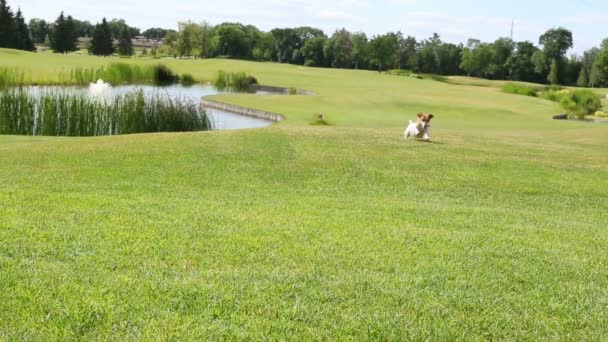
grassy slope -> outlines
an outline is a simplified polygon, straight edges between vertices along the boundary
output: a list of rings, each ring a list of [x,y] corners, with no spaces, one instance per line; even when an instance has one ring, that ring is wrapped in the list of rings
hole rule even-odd
[[[605,339],[608,333],[608,261],[607,202],[608,126],[548,120],[558,107],[543,100],[504,94],[494,88],[458,86],[366,72],[311,69],[294,66],[229,61],[164,61],[173,68],[209,79],[217,69],[249,71],[266,84],[289,86],[318,91],[317,97],[233,95],[222,100],[283,113],[289,120],[263,130],[66,139],[0,136],[0,336],[21,339],[104,339],[165,338],[198,339],[209,336],[234,338],[291,337],[347,339],[526,339],[530,338]],[[111,60],[77,56],[8,55],[0,50],[0,63],[25,67],[38,77],[52,80],[63,65],[94,65]],[[400,139],[405,122],[421,109],[436,112],[435,143],[405,143]],[[308,127],[312,113],[323,111],[335,127]]]

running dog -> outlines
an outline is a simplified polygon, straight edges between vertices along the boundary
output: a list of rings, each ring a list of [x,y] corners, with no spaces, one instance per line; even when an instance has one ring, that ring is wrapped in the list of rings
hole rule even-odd
[[[412,137],[418,139],[426,141],[430,141],[430,136],[429,131],[431,126],[430,123],[434,116],[433,114],[427,113],[418,113],[418,118],[415,122],[410,120],[409,124],[405,131],[404,135],[405,141]]]

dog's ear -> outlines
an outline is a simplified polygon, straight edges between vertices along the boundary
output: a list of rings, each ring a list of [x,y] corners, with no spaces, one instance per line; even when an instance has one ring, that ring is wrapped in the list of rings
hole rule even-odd
[[[429,114],[428,117],[429,120],[434,118],[434,115],[433,114]]]
[[[419,118],[421,118],[425,115],[422,113],[418,113],[417,116]]]

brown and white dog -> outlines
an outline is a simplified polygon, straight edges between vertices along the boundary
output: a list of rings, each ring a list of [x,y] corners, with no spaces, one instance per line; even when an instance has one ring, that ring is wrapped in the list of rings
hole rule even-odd
[[[430,123],[434,116],[433,114],[427,113],[418,113],[418,118],[415,122],[410,120],[409,124],[405,131],[404,135],[405,141],[411,137],[427,141],[430,140],[430,136],[429,131],[431,126]]]

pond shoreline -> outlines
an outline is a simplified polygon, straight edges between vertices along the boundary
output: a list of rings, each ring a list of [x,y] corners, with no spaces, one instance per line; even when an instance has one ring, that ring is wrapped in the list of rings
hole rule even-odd
[[[276,122],[280,122],[285,119],[283,115],[241,106],[229,104],[223,102],[211,100],[207,99],[203,97],[201,100],[201,107],[204,109],[208,108],[215,109],[236,114]]]

